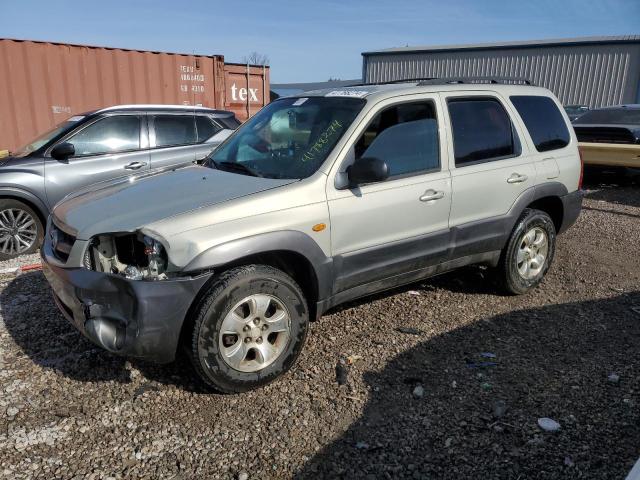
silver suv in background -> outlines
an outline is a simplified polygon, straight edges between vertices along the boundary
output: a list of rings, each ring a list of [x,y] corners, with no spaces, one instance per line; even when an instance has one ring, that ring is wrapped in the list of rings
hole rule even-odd
[[[70,193],[92,184],[141,173],[153,169],[163,169],[185,165],[203,159],[240,124],[232,112],[196,107],[157,105],[126,105],[106,108],[73,116],[0,161],[0,260],[35,251],[41,243],[44,231],[43,225],[53,206]]]
[[[528,86],[431,82],[390,85],[370,85],[312,92],[276,100],[262,109],[214,151],[205,164],[121,182],[94,192],[77,193],[58,205],[52,213],[42,251],[43,268],[60,311],[89,339],[111,352],[162,362],[172,361],[180,342],[187,349],[198,373],[206,383],[224,392],[238,392],[261,386],[279,376],[293,364],[304,343],[309,322],[338,304],[470,264],[491,266],[507,292],[520,295],[534,289],[546,275],[555,254],[556,236],[574,224],[581,209],[581,164],[575,134],[557,99],[547,89]]]

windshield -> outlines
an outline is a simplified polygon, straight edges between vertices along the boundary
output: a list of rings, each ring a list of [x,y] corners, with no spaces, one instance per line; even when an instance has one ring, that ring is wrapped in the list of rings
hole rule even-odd
[[[242,174],[271,178],[292,179],[300,179],[308,177],[317,171],[364,105],[365,101],[357,98],[331,97],[302,97],[281,99],[269,104],[248,121],[230,138],[210,156],[209,166]]]
[[[614,109],[610,109],[594,110],[587,112],[579,117],[576,122],[578,124],[608,124],[631,125],[640,125],[640,108],[616,108]]]
[[[24,157],[37,150],[59,135],[69,130],[76,125],[78,121],[85,117],[82,116],[74,116],[62,122],[37,138],[30,143],[20,148],[15,152],[11,153],[14,157]]]

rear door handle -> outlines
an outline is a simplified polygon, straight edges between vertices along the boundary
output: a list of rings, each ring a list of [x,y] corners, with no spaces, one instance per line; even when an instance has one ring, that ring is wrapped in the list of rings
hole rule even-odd
[[[428,189],[422,196],[419,197],[419,201],[426,202],[440,199],[444,197],[444,192],[442,191],[436,191],[432,189]]]
[[[123,167],[126,169],[132,170],[136,170],[141,168],[147,165],[147,163],[143,162],[133,162]]]
[[[507,180],[507,183],[513,184],[517,183],[521,183],[526,181],[528,180],[528,176],[526,175],[522,175],[517,173],[513,173]]]

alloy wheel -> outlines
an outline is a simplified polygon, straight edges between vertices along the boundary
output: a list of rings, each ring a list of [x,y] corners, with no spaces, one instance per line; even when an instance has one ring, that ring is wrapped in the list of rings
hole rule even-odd
[[[24,210],[16,208],[11,208],[0,211],[0,253],[11,255],[19,254],[27,251],[33,246],[37,239],[37,225],[32,215]]]
[[[223,320],[219,336],[219,346],[222,358],[231,368],[243,372],[256,372],[273,363],[283,352],[286,348],[291,334],[291,322],[290,315],[283,303],[274,296],[263,294],[253,294],[238,302],[228,313]]]
[[[543,269],[548,255],[549,247],[549,243],[547,234],[544,229],[538,227],[534,227],[527,232],[522,238],[517,254],[516,262],[518,271],[522,278],[529,280],[535,278]]]

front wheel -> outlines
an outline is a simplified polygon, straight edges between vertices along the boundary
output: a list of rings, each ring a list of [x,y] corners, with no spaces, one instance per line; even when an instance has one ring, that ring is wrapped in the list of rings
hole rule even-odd
[[[44,234],[44,228],[37,214],[27,205],[17,200],[9,199],[0,199],[0,260],[6,260],[11,259],[23,254],[27,254],[35,252],[42,242]]]
[[[513,230],[507,245],[502,253],[498,269],[504,287],[510,294],[524,294],[537,286],[545,276],[553,259],[555,251],[556,231],[552,220],[547,213],[534,209],[526,209],[521,216]]]
[[[205,383],[221,392],[242,392],[263,386],[286,372],[294,363],[304,344],[309,318],[306,300],[300,288],[293,279],[280,270],[265,265],[248,265],[224,272],[206,291],[195,311],[191,341],[191,358],[196,370]]]

